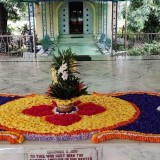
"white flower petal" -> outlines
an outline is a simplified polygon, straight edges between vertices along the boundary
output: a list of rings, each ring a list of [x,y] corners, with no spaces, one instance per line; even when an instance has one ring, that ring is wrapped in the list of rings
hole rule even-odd
[[[61,72],[63,75],[65,71],[68,67],[67,68],[67,63],[63,64],[62,64],[58,70],[58,76]]]
[[[160,106],[158,106],[157,110],[160,111]]]
[[[64,69],[62,70],[66,70],[68,67],[67,68],[67,63],[64,64],[63,63],[61,67]]]
[[[62,79],[65,80],[67,80],[68,76],[68,74],[65,70],[62,75]]]

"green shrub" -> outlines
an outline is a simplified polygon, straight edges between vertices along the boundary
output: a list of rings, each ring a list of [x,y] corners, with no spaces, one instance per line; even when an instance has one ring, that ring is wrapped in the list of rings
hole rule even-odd
[[[160,55],[160,42],[153,41],[155,42],[148,44],[150,43],[145,43],[143,47],[142,48],[134,47],[128,51],[128,55],[131,56],[138,56],[153,55]]]

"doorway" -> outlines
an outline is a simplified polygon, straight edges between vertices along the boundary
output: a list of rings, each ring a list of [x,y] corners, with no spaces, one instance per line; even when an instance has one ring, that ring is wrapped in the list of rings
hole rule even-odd
[[[69,2],[69,33],[72,34],[83,34],[83,2]]]

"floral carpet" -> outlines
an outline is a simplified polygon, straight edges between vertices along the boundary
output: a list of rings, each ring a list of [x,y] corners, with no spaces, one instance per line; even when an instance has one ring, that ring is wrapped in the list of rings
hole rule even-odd
[[[160,93],[146,92],[123,92],[125,93],[106,94],[92,93],[94,94],[81,96],[73,99],[74,107],[72,112],[65,114],[57,112],[56,104],[56,100],[45,95],[40,95],[36,94],[23,96],[4,94],[0,94],[0,140],[7,140],[11,143],[21,143],[25,140],[34,141],[57,141],[80,140],[84,140],[91,139],[93,143],[98,143],[106,140],[115,138],[136,140],[150,142],[160,142]]]

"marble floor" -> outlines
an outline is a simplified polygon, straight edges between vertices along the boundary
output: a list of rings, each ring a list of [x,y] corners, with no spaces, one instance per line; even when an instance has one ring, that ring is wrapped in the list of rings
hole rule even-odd
[[[160,76],[160,60],[130,60],[118,59],[120,60],[108,61],[83,61],[79,62],[80,65],[79,70],[81,74],[80,76],[84,82],[88,85],[90,92],[116,92],[136,90],[149,91],[155,91],[159,92],[160,90],[159,82]],[[51,83],[51,74],[50,69],[51,61],[39,61],[33,60],[23,61],[23,59],[16,61],[15,58],[13,62],[11,58],[10,61],[6,60],[0,61],[0,93],[11,93],[20,94],[41,93],[45,93],[49,84]]]
[[[84,82],[88,85],[90,93],[94,91],[106,93],[110,92],[133,91],[137,90],[142,91],[153,91],[160,92],[160,60],[136,60],[116,59],[118,60],[98,61],[83,61],[78,63],[81,65],[78,70],[82,73],[80,76]],[[0,93],[25,94],[36,93],[40,93],[44,94],[47,90],[48,86],[51,82],[51,74],[50,69],[51,61],[39,61],[35,60],[15,59],[10,59],[0,59]],[[150,143],[146,143],[124,140],[111,140],[100,144],[94,145],[89,141],[77,142],[73,142],[47,143],[43,143],[44,147],[53,148],[61,148],[69,146],[74,147],[82,147],[86,146],[91,147],[91,146],[102,147],[103,149],[103,158],[97,160],[160,160],[160,149],[159,151],[160,144]],[[2,159],[4,153],[2,150],[5,148],[11,148],[22,147],[26,148],[41,147],[43,142],[26,142],[21,145],[8,145],[7,142],[0,142],[0,148],[3,148],[0,151],[0,160]],[[17,158],[16,160],[22,160]],[[12,160],[14,159],[12,156]]]

